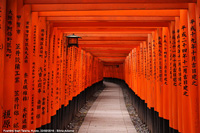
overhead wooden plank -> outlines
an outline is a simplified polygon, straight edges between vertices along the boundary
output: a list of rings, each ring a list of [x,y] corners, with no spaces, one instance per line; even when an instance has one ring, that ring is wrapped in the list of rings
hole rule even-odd
[[[89,44],[84,44],[80,45],[79,43],[79,47],[81,48],[90,47],[99,47],[104,48],[102,47],[109,48],[114,48],[112,47],[119,48],[134,48],[138,46],[139,44],[140,43],[133,45],[127,44],[129,45],[125,44],[121,45],[111,44],[106,44],[108,45],[102,44],[95,44],[97,45]]]
[[[152,22],[141,22],[143,23],[139,22],[107,22],[109,23],[101,22],[84,22],[80,23],[72,22],[65,22],[61,23],[54,23],[53,26],[56,27],[93,27],[97,26],[102,27],[100,26],[105,27],[166,27],[170,24],[167,22],[156,22],[158,23]]]
[[[103,62],[104,64],[104,66],[117,65],[122,65],[124,63],[122,62]]]
[[[126,60],[124,59],[126,58],[122,59],[119,59],[115,58],[117,59],[111,58],[99,58],[98,56],[99,59],[103,61],[107,61],[108,62],[109,61],[110,62],[114,61],[112,62],[118,61],[118,62]]]
[[[124,32],[139,33],[149,33],[155,30],[155,28],[142,28],[138,27],[140,28],[127,27],[129,28],[125,27],[117,27],[119,28],[113,27],[109,27],[105,28],[99,27],[92,27],[88,28],[84,27],[71,27],[67,28],[63,27],[61,28],[59,27],[58,29],[63,31],[67,33],[68,34],[76,32],[77,33],[81,33],[85,32],[84,33],[96,32],[100,33],[98,32],[116,32],[114,33],[120,32]]]
[[[39,12],[39,16],[43,17],[46,16],[122,16],[144,16],[169,16],[180,16],[179,10],[148,10],[120,10],[122,11],[117,10],[114,10],[110,11],[59,11],[43,12]]]
[[[89,44],[96,45],[102,45],[100,44],[105,45],[109,44],[122,45],[126,44],[133,45],[138,44],[142,41],[79,41],[79,45]]]
[[[107,56],[114,57],[125,57],[129,54],[125,53],[93,53],[89,52],[95,56],[100,57],[109,57]]]
[[[136,20],[134,21],[139,20],[143,21],[150,20],[163,20],[167,21],[171,20],[175,20],[175,18],[173,17],[151,17],[145,16],[147,17],[141,16],[137,17],[131,16],[108,16],[110,17],[104,16],[86,16],[88,17],[81,16],[77,16],[73,17],[72,15],[72,17],[68,16],[62,17],[59,16],[55,17],[47,17],[47,20],[52,21],[82,21],[86,20],[87,21],[107,21],[111,20],[116,21],[131,21]]]
[[[85,50],[83,51],[89,52],[93,54],[94,53],[98,53],[96,54],[100,53],[104,54],[105,53],[124,53],[128,54],[132,49],[133,48],[118,48],[120,47],[116,48],[114,46],[114,48],[100,47],[85,47],[81,49]]]
[[[125,27],[121,28],[121,27],[116,28],[114,27],[100,28],[102,27],[94,27],[86,28],[80,27],[72,28],[68,27],[70,28],[66,28],[62,27],[64,28],[57,28],[60,29],[62,31],[67,33],[68,34],[72,34],[72,33],[76,34],[81,33],[85,33],[83,34],[92,32],[95,33],[95,32],[102,33],[109,32],[122,33],[120,34],[127,33],[146,33],[146,34],[150,33],[156,29],[154,28],[133,28],[127,27],[129,28]]]
[[[118,60],[116,59],[122,60],[120,59],[125,59],[127,57],[110,57],[106,56],[108,57],[97,57],[100,59],[113,59],[111,60],[115,59]]]
[[[71,32],[73,33],[69,33],[64,36],[70,35],[74,33],[78,36],[83,37],[81,38],[88,37],[107,37],[105,36],[110,37],[147,37],[147,34],[146,33],[142,34],[144,33],[136,33],[136,34],[129,32],[131,33],[126,33],[126,32],[122,34],[121,32],[108,32],[104,33],[92,32],[87,32],[81,33]],[[81,40],[80,38],[79,40]]]
[[[106,36],[108,37],[85,37],[80,40],[81,41],[142,41],[147,39],[147,37],[112,37]]]
[[[95,3],[99,3],[97,4],[104,3],[114,3],[112,4],[117,3],[194,3],[197,1],[195,0],[161,0],[163,1],[157,0],[72,0],[74,1],[70,0],[50,0],[52,1],[46,0],[24,0],[24,4],[48,4],[46,3],[51,4],[80,4]]]
[[[122,62],[120,63],[124,62],[125,59],[100,59],[101,61],[106,62]]]
[[[91,50],[84,50],[86,51],[90,51],[90,53],[94,53],[92,52],[97,53],[103,53],[101,54],[106,53],[125,53],[127,54],[131,51],[129,50],[115,50],[117,49],[105,50],[107,49],[104,50],[100,49],[102,50],[97,49],[93,49]]]
[[[109,3],[107,4],[83,4],[85,5],[79,4],[33,4],[32,6],[32,10],[33,12],[48,11],[88,11],[93,10],[91,11],[100,10],[137,10],[149,10],[162,9],[160,10],[167,9],[188,9],[188,4],[186,3],[161,3],[163,4],[157,3],[153,3],[155,4],[149,3],[146,4],[142,3],[129,3],[113,4]]]
[[[123,48],[113,47],[111,48],[107,47],[109,48],[105,47],[86,47],[82,49],[86,51],[89,50],[127,50],[131,51],[133,49],[124,47]]]

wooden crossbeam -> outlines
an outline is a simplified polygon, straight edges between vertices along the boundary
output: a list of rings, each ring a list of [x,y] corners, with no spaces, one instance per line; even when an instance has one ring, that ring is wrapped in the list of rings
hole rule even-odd
[[[84,45],[88,44],[97,45],[106,45],[108,44],[121,45],[127,44],[132,45],[138,44],[142,41],[79,41],[79,45]]]
[[[158,23],[152,22],[142,22],[144,23],[138,22],[107,22],[109,23],[101,22],[84,22],[80,23],[72,22],[65,22],[61,23],[54,23],[53,26],[56,27],[93,27],[97,26],[108,27],[153,27],[151,28],[160,27],[165,27],[169,26],[169,23],[167,22],[156,22]]]
[[[180,14],[179,10],[119,10],[113,10],[111,11],[59,11],[43,12],[39,12],[39,16],[47,17],[54,16],[82,16],[86,17],[87,16],[144,16],[166,16],[170,17],[180,16]]]
[[[112,4],[117,3],[196,3],[197,0],[24,0],[24,4],[89,4],[89,3],[93,4],[110,3],[114,3]]]
[[[107,36],[103,37],[84,37],[78,42],[89,41],[143,41],[147,40],[147,37],[112,37]]]
[[[80,45],[79,43],[79,47],[82,48],[90,48],[94,47],[99,48],[136,48],[136,47],[140,45],[138,44],[133,45],[127,44],[122,45],[110,44],[106,44],[108,45],[102,44],[95,44],[97,45],[89,44],[84,44]]]
[[[58,16],[54,17],[47,17],[47,20],[50,21],[57,21],[55,22],[62,21],[74,21],[72,22],[77,21],[168,21],[175,20],[175,18],[173,17],[158,17],[160,16],[154,17],[156,16],[152,17],[147,17],[149,16],[145,17],[141,16],[137,17],[131,16],[108,16],[110,17],[104,16],[84,16],[86,17],[82,16],[77,16],[73,17],[69,16],[59,17],[61,16]]]
[[[76,35],[82,37],[82,38],[89,37],[120,37],[118,38],[123,37],[148,37],[148,34],[146,33],[134,33],[128,32],[130,33],[125,32],[121,33],[123,32],[104,32],[106,33],[99,32],[101,33],[97,32],[89,32],[87,33],[83,32],[79,33],[73,32],[72,33],[68,33],[65,35],[69,35],[73,33],[76,33]],[[81,40],[80,38],[79,40]]]
[[[188,4],[186,3],[153,3],[155,4],[150,3],[146,4],[142,3],[129,3],[113,4],[110,3],[106,4],[69,4],[32,4],[32,10],[33,12],[50,11],[88,11],[105,10],[155,10],[172,9],[188,9]]]

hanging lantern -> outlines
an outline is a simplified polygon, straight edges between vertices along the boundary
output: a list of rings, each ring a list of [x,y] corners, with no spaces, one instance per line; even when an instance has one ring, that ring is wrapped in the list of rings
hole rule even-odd
[[[69,38],[68,39],[68,47],[74,46],[78,47],[78,38],[82,38],[81,37],[77,36],[73,34],[65,37]]]

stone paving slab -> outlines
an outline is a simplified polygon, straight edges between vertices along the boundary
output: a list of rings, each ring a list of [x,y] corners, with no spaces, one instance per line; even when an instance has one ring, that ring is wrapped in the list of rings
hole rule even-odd
[[[137,132],[131,120],[128,112],[126,108],[123,95],[122,90],[119,86],[113,83],[107,82],[103,83],[107,86],[106,87],[99,96],[94,103],[88,112],[85,118],[83,123],[80,128],[79,133],[137,133]]]

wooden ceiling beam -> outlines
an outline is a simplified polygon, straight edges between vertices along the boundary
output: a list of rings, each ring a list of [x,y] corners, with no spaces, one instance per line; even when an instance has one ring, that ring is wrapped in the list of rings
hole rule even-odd
[[[91,50],[87,50],[85,51],[90,51],[92,53],[101,54],[106,53],[104,54],[113,53],[113,54],[120,53],[126,53],[126,54],[130,53],[131,50],[104,50],[95,49]]]
[[[158,23],[152,22],[141,22],[143,23],[139,22],[107,22],[109,23],[101,22],[84,22],[80,23],[72,22],[65,22],[61,23],[53,23],[53,26],[56,27],[98,27],[96,26],[101,27],[127,27],[125,28],[130,27],[149,27],[153,28],[158,27],[167,27],[169,26],[169,22],[156,22]]]
[[[101,33],[97,32],[87,32],[89,33],[84,32],[83,34],[83,32],[79,33],[73,32],[71,33],[64,33],[67,35],[72,35],[70,34],[74,33],[78,36],[83,37],[81,38],[90,37],[120,37],[118,38],[123,37],[148,37],[148,34],[146,33],[139,33],[123,32],[104,32],[106,33],[99,32]],[[81,40],[80,38],[79,40]]]
[[[82,41],[140,41],[147,40],[147,37],[112,37],[106,36],[108,37],[84,37],[81,39],[79,40]]]
[[[106,56],[119,57],[125,57],[129,54],[127,53],[92,53],[91,51],[87,51],[89,52],[95,56],[108,57]]]
[[[110,44],[104,45],[106,44],[95,44],[97,45],[89,44],[83,44],[78,46],[81,48],[90,48],[94,47],[98,48],[96,47],[101,48],[137,48],[135,47],[139,46],[139,44],[135,45],[137,44],[133,45],[127,44],[122,45]]]
[[[117,65],[121,65],[125,62],[103,62],[104,66],[110,66]]]
[[[79,45],[90,44],[97,45],[95,44],[99,45],[101,44],[104,45],[110,44],[121,45],[128,44],[132,45],[141,43],[141,41],[79,41]]]
[[[92,28],[78,29],[80,28],[74,29],[75,28],[71,29],[67,29],[67,28],[60,31],[63,32],[68,35],[70,34],[74,34],[72,33],[79,35],[81,35],[85,37],[91,37],[88,35],[92,33],[95,34],[104,34],[105,35],[103,36],[100,37],[104,37],[105,36],[106,38],[105,34],[109,34],[110,32],[110,34],[114,33],[123,34],[148,34],[152,33],[152,31],[156,30],[156,28],[152,29],[142,30],[144,29],[138,30],[132,30],[132,28],[119,28],[121,27],[117,28],[96,28],[90,27]],[[99,37],[99,36],[91,36],[94,37]],[[145,36],[140,36],[143,37]]]
[[[173,17],[180,16],[180,11],[178,10],[119,10],[112,10],[110,11],[59,11],[43,12],[39,12],[39,16],[41,17],[60,16],[58,17],[69,16],[85,16],[83,17],[90,16],[108,16],[106,17],[115,16],[144,16],[142,17],[150,16],[154,17],[155,16],[160,17],[162,16],[171,17],[169,16]]]
[[[110,3],[114,4],[115,3],[195,3],[198,1],[196,0],[24,0],[24,4],[97,4]]]
[[[111,59],[107,58],[99,58],[98,56],[99,59],[105,62],[124,62],[125,58],[123,59],[115,59],[109,58]]]
[[[186,3],[153,3],[155,4],[149,3],[146,4],[142,3],[128,3],[114,4],[109,3],[105,4],[68,4],[32,4],[32,10],[33,12],[50,11],[89,11],[106,10],[158,10],[180,9],[188,9],[188,4]]]
[[[132,48],[128,48],[124,47],[123,48],[115,47],[109,48],[111,47],[106,48],[108,47],[84,47],[83,50],[88,51],[99,50],[103,50],[101,51],[105,50],[109,50],[113,51],[118,50],[123,50],[121,51],[125,50],[130,51],[132,50]]]
[[[98,56],[99,59],[125,59],[126,57],[127,56],[122,57],[112,56],[105,56],[107,57],[102,56]]]
[[[160,16],[154,17],[147,17],[149,16],[145,17],[141,16],[137,17],[129,16],[130,17],[124,16],[112,16],[108,17],[106,16],[100,17],[102,16],[98,16],[94,17],[96,16],[84,17],[81,16],[77,17],[79,16],[73,17],[74,16],[70,17],[70,16],[65,17],[61,17],[57,16],[58,17],[47,17],[47,20],[50,21],[170,21],[175,20],[175,17],[158,17]]]

